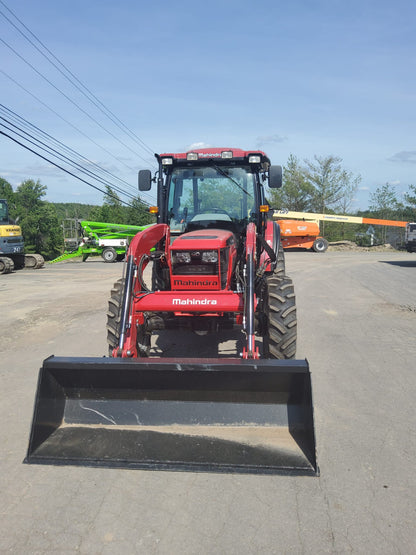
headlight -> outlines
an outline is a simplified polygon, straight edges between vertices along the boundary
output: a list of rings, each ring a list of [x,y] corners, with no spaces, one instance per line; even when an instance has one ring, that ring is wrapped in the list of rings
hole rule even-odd
[[[250,155],[249,158],[249,163],[252,164],[260,164],[261,162],[261,156],[259,155]]]
[[[208,251],[202,252],[202,261],[206,263],[214,263],[218,262],[218,252],[214,250],[215,251]]]
[[[187,160],[190,161],[198,160],[198,153],[194,152],[188,152],[187,155]]]
[[[189,264],[191,261],[191,256],[190,252],[182,251],[177,251],[173,253],[172,254],[172,263],[175,264]]]
[[[171,157],[164,157],[166,158],[162,158],[162,165],[164,166],[168,165],[172,165],[173,163],[173,158]]]

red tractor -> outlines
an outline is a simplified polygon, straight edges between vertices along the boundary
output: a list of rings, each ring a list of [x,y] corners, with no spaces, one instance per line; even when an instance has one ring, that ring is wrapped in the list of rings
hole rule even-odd
[[[264,189],[265,181],[271,188],[282,186],[282,168],[272,165],[264,152],[210,148],[185,153],[156,155],[160,167],[154,178],[147,169],[139,172],[139,190],[146,191],[157,181],[157,223],[136,235],[129,245],[123,277],[114,284],[109,303],[107,326],[110,358],[47,358],[40,372],[31,435],[26,463],[75,464],[134,468],[317,475],[310,374],[307,360],[292,360],[296,347],[296,310],[292,281],[286,275],[279,226],[267,218],[268,210]],[[245,330],[246,344],[242,353],[234,358],[180,358],[150,357],[152,333],[160,329],[185,327],[200,333],[216,332],[236,325]],[[151,278],[143,272],[150,262]],[[261,350],[256,344],[256,335],[262,339]]]
[[[264,152],[211,148],[184,153],[156,155],[159,165],[157,181],[157,224],[139,234],[132,240],[128,251],[126,276],[115,284],[110,301],[108,321],[108,340],[113,357],[146,357],[149,353],[151,332],[168,327],[187,327],[197,332],[212,332],[238,324],[245,332],[247,341],[241,357],[256,359],[260,356],[255,340],[256,334],[263,339],[263,358],[294,358],[296,349],[296,314],[294,290],[291,279],[285,275],[284,256],[278,224],[268,219],[268,208],[263,185],[267,178],[269,187],[276,188],[282,185],[282,166],[272,166]],[[139,190],[149,191],[153,179],[149,170],[139,172]],[[143,277],[143,270],[149,262],[153,263],[152,285],[148,288]]]

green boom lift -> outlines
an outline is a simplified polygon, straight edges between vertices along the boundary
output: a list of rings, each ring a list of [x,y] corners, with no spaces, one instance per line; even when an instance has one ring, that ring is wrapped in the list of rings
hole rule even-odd
[[[65,219],[62,225],[63,229],[65,249],[64,253],[50,262],[51,263],[60,262],[71,258],[82,257],[84,262],[90,255],[101,255],[105,262],[111,263],[119,260],[123,260],[129,244],[130,239],[134,237],[137,233],[146,229],[150,225],[139,226],[87,221],[74,219]]]

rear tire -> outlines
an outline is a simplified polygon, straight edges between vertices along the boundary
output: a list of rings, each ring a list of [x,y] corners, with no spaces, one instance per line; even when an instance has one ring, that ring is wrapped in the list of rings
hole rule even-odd
[[[292,280],[287,276],[280,278],[275,275],[271,275],[266,277],[264,281],[263,300],[262,307],[263,305],[263,354],[264,358],[286,359],[294,358],[296,353],[297,327],[296,307],[294,289]]]
[[[107,315],[107,341],[109,348],[109,355],[112,356],[113,349],[118,347],[120,338],[120,329],[121,315],[123,299],[123,295],[125,279],[121,278],[116,281],[111,291],[111,295],[109,301]],[[144,330],[145,326],[139,326],[137,336],[138,337],[137,344],[138,353],[140,357],[148,357],[150,350],[151,335]]]
[[[116,262],[117,258],[117,253],[114,248],[110,247],[108,247],[103,250],[102,255],[101,255],[105,262],[108,263],[112,263]]]
[[[328,248],[328,244],[327,240],[321,237],[318,237],[314,242],[312,248],[315,252],[320,253],[321,253],[325,252]]]

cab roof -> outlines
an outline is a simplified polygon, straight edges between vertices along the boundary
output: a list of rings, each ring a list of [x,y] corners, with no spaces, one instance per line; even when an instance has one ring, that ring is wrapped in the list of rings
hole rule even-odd
[[[261,156],[261,165],[270,165],[270,161],[266,154],[263,151],[255,150],[246,151],[238,148],[217,148],[208,147],[200,149],[195,149],[181,153],[164,153],[159,155],[160,159],[171,158],[176,162],[196,162],[204,160],[213,160],[226,162],[237,161],[244,161],[248,164],[249,156],[256,155]],[[189,159],[189,155],[194,155],[192,160]]]

